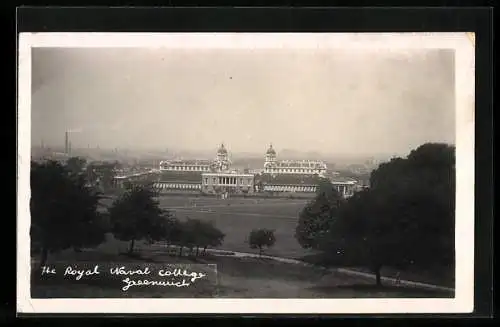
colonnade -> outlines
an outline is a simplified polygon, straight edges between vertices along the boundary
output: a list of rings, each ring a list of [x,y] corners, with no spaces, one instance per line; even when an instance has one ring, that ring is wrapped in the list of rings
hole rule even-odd
[[[161,183],[156,183],[155,182],[154,187],[160,189],[166,189],[164,190],[171,189],[192,190],[201,190],[202,186],[201,184],[195,183],[167,183],[163,182]]]
[[[308,193],[315,192],[316,190],[316,186],[305,186],[285,185],[264,185],[263,189],[264,191],[279,192],[299,192]]]
[[[160,167],[160,170],[167,171],[209,171],[211,167],[207,166],[171,166],[165,165]]]
[[[217,184],[220,185],[237,185],[237,177],[231,177],[219,176],[217,179]]]

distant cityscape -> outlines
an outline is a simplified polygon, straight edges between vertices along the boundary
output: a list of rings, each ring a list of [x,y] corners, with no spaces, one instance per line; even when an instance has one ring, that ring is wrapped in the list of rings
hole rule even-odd
[[[197,192],[227,195],[237,193],[251,194],[255,193],[288,194],[314,194],[320,180],[328,180],[343,195],[348,197],[360,188],[369,187],[369,173],[378,166],[378,161],[371,157],[349,162],[336,163],[318,159],[305,157],[294,159],[280,153],[280,161],[273,145],[269,145],[265,154],[257,155],[235,156],[229,153],[224,144],[220,145],[215,159],[199,158],[166,151],[158,151],[103,149],[99,147],[72,148],[68,133],[66,133],[64,147],[48,147],[43,144],[32,148],[32,160],[55,160],[64,162],[73,156],[85,159],[87,165],[97,165],[110,162],[114,164],[113,188],[122,188],[125,183],[137,180],[152,179],[156,188],[161,192]],[[297,158],[300,152],[296,151],[294,157]]]

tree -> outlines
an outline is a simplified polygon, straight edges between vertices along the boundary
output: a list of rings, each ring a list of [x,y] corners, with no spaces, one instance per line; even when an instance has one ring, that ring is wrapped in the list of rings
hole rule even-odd
[[[154,198],[154,193],[151,188],[140,185],[131,185],[131,187],[115,201],[109,209],[109,215],[112,227],[112,232],[117,239],[131,242],[128,250],[129,254],[133,253],[135,241],[144,240],[151,242],[162,240],[165,236],[167,232],[167,220],[170,215],[160,208],[158,203]]]
[[[437,263],[451,264],[454,259],[454,209],[455,185],[454,148],[444,144],[431,144],[425,144],[414,150],[405,158],[396,158],[379,166],[371,175],[371,188],[357,193],[342,206],[338,217],[329,228],[319,247],[329,255],[331,261],[344,265],[363,265],[371,267],[376,276],[377,285],[381,285],[381,270],[383,266],[406,267],[410,265],[428,266]]]
[[[213,223],[214,222],[199,221],[198,226],[196,237],[196,241],[197,247],[203,248],[203,253],[206,253],[206,249],[209,247],[216,247],[222,244],[225,237],[225,234],[216,227]],[[198,248],[197,253],[198,255]]]
[[[316,198],[308,204],[299,214],[299,221],[295,233],[295,237],[302,247],[308,249],[308,248],[317,249],[319,245],[319,241],[330,228],[331,225],[338,215],[339,208],[343,201],[342,197],[334,188],[330,182],[326,180],[323,180],[318,184]]]
[[[190,248],[190,254],[196,248],[195,256],[199,256],[199,249],[203,248],[205,254],[208,247],[215,247],[221,245],[224,239],[225,234],[215,227],[215,225],[211,222],[207,222],[196,219],[187,218],[187,220],[183,222],[176,221],[169,230],[171,233],[171,244],[175,244],[179,246],[179,256],[182,256],[182,251],[184,247]]]
[[[259,256],[261,256],[263,252],[264,247],[270,248],[275,244],[276,240],[274,233],[274,230],[264,229],[255,229],[250,232],[249,237],[249,242],[250,248],[255,249],[259,248]]]
[[[178,244],[179,242],[179,238],[181,231],[181,223],[175,216],[171,215],[168,215],[170,216],[166,218],[165,223],[165,231],[163,239],[167,246],[170,245]]]
[[[83,178],[74,178],[66,167],[55,161],[40,163],[31,162],[31,198],[30,202],[31,218],[31,233],[32,244],[38,244],[41,252],[40,266],[45,265],[49,254],[73,247],[77,249],[96,246],[102,243],[105,239],[106,228],[103,218],[97,211],[99,198],[99,194],[92,189],[87,187]]]
[[[381,283],[380,271],[383,265],[389,263],[389,256],[395,253],[395,250],[401,248],[390,248],[395,244],[401,244],[398,231],[395,225],[391,225],[386,213],[382,213],[382,207],[373,190],[364,190],[355,194],[343,205],[336,220],[332,222],[330,228],[319,242],[319,248],[326,253],[330,264],[346,266],[369,266],[376,275],[376,281],[379,286]]]
[[[115,171],[120,165],[116,162],[93,162],[87,166],[87,177],[90,183],[99,185],[103,191],[109,191],[113,186],[113,182],[116,175]]]

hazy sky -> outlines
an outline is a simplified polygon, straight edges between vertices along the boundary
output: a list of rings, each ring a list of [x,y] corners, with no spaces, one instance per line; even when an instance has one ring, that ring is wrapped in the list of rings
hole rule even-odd
[[[73,147],[86,146],[171,149],[202,150],[213,149],[223,141],[231,151],[264,152],[271,141],[278,151],[283,148],[332,154],[367,154],[390,153],[406,154],[409,150],[427,141],[454,143],[454,50],[410,50],[405,53],[359,50],[259,50],[99,49],[38,48],[32,51],[32,144],[63,145],[65,129],[77,130],[72,136]]]

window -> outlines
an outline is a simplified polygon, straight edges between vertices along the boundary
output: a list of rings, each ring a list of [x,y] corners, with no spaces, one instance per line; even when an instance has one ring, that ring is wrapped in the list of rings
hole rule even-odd
[[[240,184],[243,184],[243,180],[244,179],[240,178]]]
[[[205,178],[205,184],[208,184],[208,178]]]
[[[216,178],[214,176],[213,180],[213,184],[217,183],[216,182]]]

